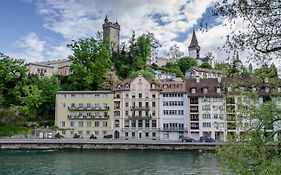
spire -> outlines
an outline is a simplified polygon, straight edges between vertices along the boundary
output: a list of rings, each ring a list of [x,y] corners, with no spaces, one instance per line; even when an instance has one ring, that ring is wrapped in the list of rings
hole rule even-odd
[[[193,32],[191,42],[188,48],[200,48],[200,46],[199,46],[197,38],[194,29]]]
[[[107,15],[106,14],[104,21],[106,24],[108,21]]]

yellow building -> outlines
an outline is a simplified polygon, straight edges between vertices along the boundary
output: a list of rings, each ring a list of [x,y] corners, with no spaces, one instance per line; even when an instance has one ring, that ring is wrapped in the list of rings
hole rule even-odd
[[[56,95],[56,106],[55,123],[61,130],[57,131],[66,138],[73,138],[74,136],[82,138],[87,139],[94,136],[98,138],[103,138],[112,134],[113,101],[113,93],[110,91],[59,91]]]

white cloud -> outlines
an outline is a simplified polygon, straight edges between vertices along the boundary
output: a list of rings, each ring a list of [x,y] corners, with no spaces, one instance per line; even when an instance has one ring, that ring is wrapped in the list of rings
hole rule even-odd
[[[162,51],[168,50],[171,45],[178,44],[183,49],[187,50],[187,45],[175,41],[180,33],[184,33],[193,28],[206,10],[211,4],[213,0],[192,0],[188,1],[184,0],[144,0],[140,1],[124,0],[105,0],[101,1],[95,0],[62,0],[58,1],[54,0],[34,1],[37,6],[39,14],[43,16],[45,22],[44,26],[48,29],[60,34],[64,37],[65,41],[68,42],[73,39],[75,40],[82,37],[88,37],[95,36],[97,31],[102,31],[102,26],[103,20],[106,14],[108,15],[110,20],[115,21],[116,18],[121,26],[121,35],[123,40],[129,38],[134,30],[137,35],[148,32],[153,32],[155,36],[163,46]],[[152,18],[153,14],[161,14],[158,20],[164,22],[161,26],[156,20]]]
[[[24,37],[23,37],[16,42],[14,43],[15,47],[15,51],[7,54],[11,56],[13,56],[12,57],[25,59],[28,62],[33,62],[42,61],[44,57],[44,49],[46,42],[41,40],[40,39],[35,33],[31,33]]]

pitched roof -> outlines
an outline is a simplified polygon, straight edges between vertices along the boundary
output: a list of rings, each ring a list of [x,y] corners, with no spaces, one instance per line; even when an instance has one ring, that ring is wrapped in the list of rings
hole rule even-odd
[[[191,42],[188,48],[194,48],[192,47],[200,48],[200,46],[199,46],[197,38],[194,29],[193,32]]]

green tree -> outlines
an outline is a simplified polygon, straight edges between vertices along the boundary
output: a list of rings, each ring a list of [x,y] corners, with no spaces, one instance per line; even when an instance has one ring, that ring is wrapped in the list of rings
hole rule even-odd
[[[151,41],[149,36],[145,34],[143,34],[137,38],[136,46],[136,50],[135,55],[131,55],[133,56],[133,62],[134,60],[132,67],[133,65],[133,70],[141,70],[146,69],[146,65],[150,56],[151,52]]]
[[[109,52],[107,43],[100,39],[98,40],[91,38],[89,39],[80,39],[79,41],[75,41],[71,44],[67,45],[72,49],[74,53],[70,58],[72,63],[70,66],[72,73],[68,78],[70,85],[70,90],[96,90],[101,86],[104,81],[105,76],[107,72],[111,67],[112,63],[109,57]]]
[[[6,106],[13,104],[17,105],[18,101],[16,100],[15,91],[16,86],[18,87],[24,84],[27,73],[27,69],[25,65],[23,60],[15,59],[11,58],[7,56],[2,53],[0,53],[0,95],[1,93],[4,99],[3,105]],[[19,88],[16,89],[20,90]]]
[[[263,174],[272,175],[279,174],[281,170],[280,143],[281,145],[280,138],[279,138],[278,142],[273,142],[273,139],[278,133],[274,125],[275,124],[281,121],[281,115],[280,108],[277,107],[277,101],[273,99],[265,102],[262,104],[258,103],[259,99],[256,94],[250,93],[243,97],[243,102],[240,102],[238,106],[239,110],[239,115],[237,115],[237,123],[239,123],[239,129],[243,129],[243,135],[241,131],[240,136],[235,136],[231,138],[228,138],[228,145],[219,147],[217,152],[218,158],[221,164],[227,169],[229,169],[236,174],[255,175],[265,175]],[[250,124],[248,126],[242,123],[246,121]]]
[[[254,75],[261,78],[278,78],[278,74],[277,69],[273,63],[269,68],[267,64],[264,64],[262,67],[254,70]]]
[[[184,75],[181,71],[179,65],[177,63],[169,62],[167,63],[165,63],[167,64],[161,67],[162,71],[170,73],[174,73],[177,77],[182,77],[183,79]]]
[[[207,62],[203,62],[199,67],[208,69],[212,69],[212,65],[211,65]]]
[[[197,62],[195,58],[189,57],[182,57],[184,58],[179,58],[181,59],[177,60],[178,67],[179,65],[180,70],[184,75],[186,71],[190,68],[194,66],[197,66]]]
[[[216,7],[214,10],[214,14],[219,16],[226,17],[231,24],[231,25],[235,25],[237,22],[237,20],[243,20],[244,25],[237,30],[237,28],[228,35],[228,39],[225,46],[226,50],[231,52],[236,50],[249,50],[253,53],[250,58],[257,60],[265,60],[278,59],[281,54],[281,30],[280,32],[281,24],[280,12],[281,10],[281,1],[251,0],[238,0],[228,1],[226,0],[217,2]]]

